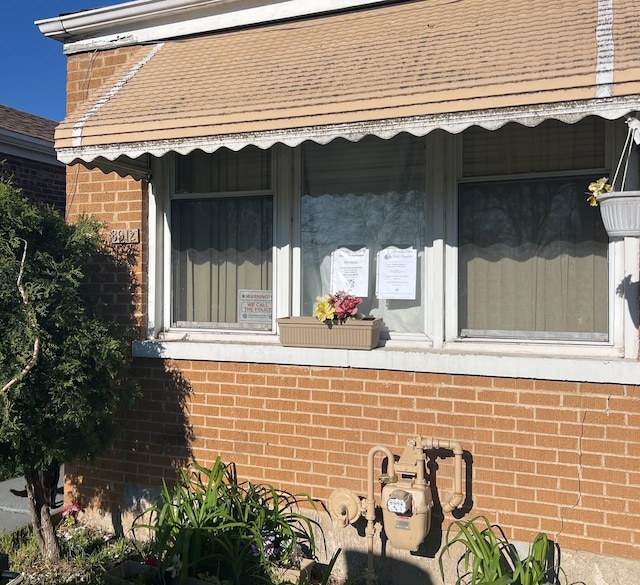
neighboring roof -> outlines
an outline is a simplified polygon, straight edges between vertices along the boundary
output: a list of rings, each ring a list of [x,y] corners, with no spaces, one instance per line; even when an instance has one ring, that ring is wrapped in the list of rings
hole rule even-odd
[[[138,48],[141,58],[134,68],[116,74],[89,100],[68,116],[56,131],[56,146],[61,160],[113,160],[123,155],[133,159],[144,154],[161,155],[172,150],[185,153],[197,148],[210,152],[223,145],[236,150],[251,143],[265,148],[279,141],[292,146],[308,139],[323,143],[340,136],[355,140],[369,133],[387,138],[404,130],[421,136],[438,127],[456,133],[473,124],[494,129],[512,120],[533,126],[550,117],[571,122],[593,113],[613,119],[640,108],[640,45],[637,41],[635,0],[575,0],[571,3],[543,0],[507,4],[502,0],[485,0],[480,11],[476,2],[446,2],[442,0],[416,0],[225,32]]]
[[[2,129],[24,135],[53,142],[54,137],[54,133],[57,123],[56,121],[44,118],[0,104],[0,129]]]
[[[0,154],[5,155],[11,155],[52,165],[62,166],[62,163],[57,160],[54,148],[54,133],[57,123],[56,121],[44,118],[6,106],[0,104]]]

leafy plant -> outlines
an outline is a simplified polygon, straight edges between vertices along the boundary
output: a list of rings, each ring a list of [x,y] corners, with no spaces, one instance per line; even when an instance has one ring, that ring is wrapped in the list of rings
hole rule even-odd
[[[457,543],[465,549],[458,563],[458,572],[456,585],[544,585],[557,583],[559,575],[565,576],[560,565],[555,564],[550,556],[550,544],[546,534],[540,533],[535,537],[526,557],[521,558],[516,548],[507,538],[499,526],[490,524],[489,520],[482,515],[467,521],[455,521],[449,527],[446,534],[446,541],[439,555],[439,565],[442,578],[445,576],[443,558]]]
[[[210,469],[194,464],[190,469],[182,468],[178,470],[176,485],[169,487],[165,481],[158,503],[147,510],[134,522],[133,530],[147,529],[152,532],[151,561],[157,563],[161,581],[167,581],[173,576],[183,583],[187,576],[208,575],[220,581],[236,585],[274,582],[277,567],[298,565],[304,553],[313,555],[315,551],[315,540],[312,521],[297,510],[298,503],[304,499],[313,506],[312,500],[305,494],[292,495],[267,484],[239,483],[234,463],[224,464],[219,457]]]
[[[124,538],[117,538],[100,530],[78,524],[73,527],[61,522],[56,528],[61,548],[60,558],[55,564],[47,560],[39,549],[37,538],[30,524],[10,533],[0,534],[0,550],[8,554],[11,570],[23,574],[23,583],[31,585],[52,585],[87,584],[98,585],[104,582],[105,568],[112,566],[134,556],[136,551],[132,543]]]
[[[330,580],[334,565],[335,565],[339,556],[341,552],[341,548],[338,548],[335,552],[331,559],[323,576],[321,583],[321,585],[328,585]]]

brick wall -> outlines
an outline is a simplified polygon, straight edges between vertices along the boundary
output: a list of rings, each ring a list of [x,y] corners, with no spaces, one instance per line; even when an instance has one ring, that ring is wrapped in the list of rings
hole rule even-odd
[[[66,173],[66,198],[67,218],[71,221],[83,214],[92,215],[106,225],[104,236],[108,242],[110,230],[129,229],[141,230],[140,244],[112,245],[111,250],[121,261],[119,266],[92,265],[92,281],[99,284],[99,295],[106,305],[109,313],[120,323],[127,324],[132,321],[144,331],[142,316],[146,309],[146,300],[142,293],[146,271],[146,246],[144,240],[143,218],[146,217],[145,184],[130,177],[121,177],[116,172],[104,173],[98,169],[90,170],[81,165],[68,166]],[[67,112],[73,111],[80,103],[93,98],[95,90],[114,79],[119,79],[146,51],[145,47],[128,47],[107,51],[73,54],[67,59]]]
[[[22,190],[23,194],[31,200],[43,202],[54,206],[63,214],[65,207],[65,167],[48,164],[9,154],[3,153],[0,144],[0,161],[5,161],[2,170],[14,175],[14,185]]]
[[[110,230],[137,229],[143,235],[143,194],[145,187],[141,182],[128,178],[119,177],[115,172],[106,174],[99,170],[89,170],[81,165],[74,165],[67,168],[67,219],[72,222],[80,215],[90,215],[105,225],[104,234],[105,242],[110,240],[109,234]],[[87,268],[91,281],[95,286],[97,295],[104,304],[106,313],[123,325],[135,324],[140,327],[140,334],[144,331],[142,316],[146,306],[142,292],[145,270],[144,260],[146,246],[141,235],[139,244],[110,244],[108,248],[112,256],[107,263],[98,260]]]
[[[158,486],[162,477],[174,478],[171,466],[192,458],[207,466],[218,456],[236,463],[242,478],[272,483],[292,491],[302,490],[325,502],[335,488],[348,488],[361,495],[366,495],[367,452],[374,445],[386,445],[399,456],[408,439],[419,435],[458,440],[465,450],[465,510],[472,515],[485,514],[505,527],[508,536],[530,541],[538,531],[545,531],[563,547],[640,559],[640,471],[636,463],[640,452],[640,387],[632,387],[349,369],[205,362],[163,362],[159,360],[138,360],[139,373],[144,385],[144,398],[127,415],[123,433],[115,448],[96,462],[95,470],[71,467],[66,471],[83,477],[83,498],[102,498],[110,486],[102,507],[123,506],[127,485]],[[452,491],[452,458],[438,459],[437,486],[442,499]]]

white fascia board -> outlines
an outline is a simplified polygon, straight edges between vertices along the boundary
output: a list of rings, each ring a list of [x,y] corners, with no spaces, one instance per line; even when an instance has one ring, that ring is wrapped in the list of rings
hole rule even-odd
[[[67,14],[34,22],[44,35],[64,43],[64,54],[70,54],[91,50],[110,48],[211,32],[338,11],[370,5],[386,3],[390,0],[135,0],[121,4]]]
[[[57,159],[53,141],[49,141],[0,128],[0,153],[8,154],[26,159],[57,166],[64,166],[64,164]]]

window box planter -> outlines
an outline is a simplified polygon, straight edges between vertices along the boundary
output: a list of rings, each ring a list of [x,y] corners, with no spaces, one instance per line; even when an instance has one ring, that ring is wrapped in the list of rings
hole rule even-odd
[[[353,319],[341,324],[336,321],[332,324],[323,323],[313,317],[288,317],[278,319],[280,334],[280,341],[283,346],[370,350],[376,347],[379,342],[382,319],[376,318],[357,320]]]
[[[598,195],[598,203],[600,207],[602,219],[606,230],[609,236],[617,237],[630,236],[640,236],[640,191],[613,191]]]

